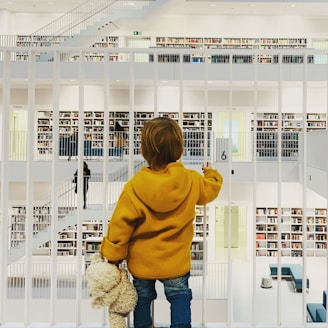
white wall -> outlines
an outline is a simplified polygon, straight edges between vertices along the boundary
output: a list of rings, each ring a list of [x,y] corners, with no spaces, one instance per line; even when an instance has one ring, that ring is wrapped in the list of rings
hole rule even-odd
[[[307,112],[313,112],[326,113],[327,109],[327,89],[325,85],[317,86],[311,86],[310,82],[307,91]],[[282,90],[282,100],[283,112],[292,112],[301,113],[303,109],[303,92],[302,87],[290,86],[285,86]],[[257,94],[257,112],[277,112],[278,108],[278,91],[276,87],[269,87],[267,88],[259,87]],[[158,92],[159,111],[179,111],[179,88],[172,86],[160,86]],[[236,110],[253,111],[255,105],[254,100],[254,90],[247,90],[250,88],[245,85],[242,89],[232,90],[232,105]],[[78,110],[79,89],[77,85],[62,85],[60,89],[59,104],[61,110]],[[103,86],[85,85],[85,110],[94,110],[103,109],[104,105],[104,91]],[[192,110],[199,111],[204,110],[205,96],[205,92],[194,88],[185,87],[183,94],[183,107]],[[219,87],[214,90],[209,90],[208,97],[208,106],[213,109],[226,111],[229,106],[229,91]],[[135,106],[142,108],[142,110],[153,110],[154,106],[154,89],[150,87],[145,88],[139,87],[135,91]],[[44,86],[41,88],[37,88],[35,101],[38,109],[51,110],[53,101],[53,88]],[[129,90],[123,87],[120,89],[111,89],[109,101],[111,105],[120,107],[125,106],[127,109],[129,105]],[[23,106],[27,107],[27,89],[23,88],[12,88],[11,93],[11,104]],[[0,102],[3,102],[3,96],[0,92]]]
[[[9,33],[9,26],[10,14],[7,10],[3,9],[0,9],[0,29],[1,35],[8,35]]]
[[[328,30],[328,20],[324,17],[287,16],[233,15],[198,15],[196,20],[194,15],[180,14],[183,13],[183,3],[176,0],[168,0],[165,4],[151,14],[150,17],[144,17],[141,19],[126,19],[119,20],[118,25],[120,28],[117,32],[118,35],[132,35],[132,31],[138,30],[142,32],[142,36],[166,36],[170,34],[172,36],[197,36],[201,37],[205,35],[211,37],[310,37],[320,37],[325,38]],[[20,34],[27,35],[42,27],[62,15],[61,14],[47,13],[43,14],[29,13],[10,13],[9,17],[10,19],[4,28],[0,24],[0,34]]]
[[[44,26],[48,24],[52,21],[61,16],[61,14],[49,13],[44,14],[38,13],[10,13],[10,19],[9,26],[7,34],[14,35],[28,35],[33,33]],[[3,34],[1,28],[0,30],[0,34]]]
[[[162,6],[157,12],[141,21],[132,19],[120,21],[120,35],[126,35],[134,30],[141,30],[143,36],[189,36],[202,37],[205,35],[211,37],[306,37],[325,37],[328,30],[328,22],[325,18],[288,16],[271,16],[249,15],[245,16],[239,15],[197,15],[197,19],[192,15],[180,15],[176,13],[174,1],[178,6],[178,1],[171,0],[167,6]]]

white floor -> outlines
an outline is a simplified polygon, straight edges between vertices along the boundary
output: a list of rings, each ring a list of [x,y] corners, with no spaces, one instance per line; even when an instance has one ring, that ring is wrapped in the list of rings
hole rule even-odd
[[[293,282],[282,279],[281,284],[275,279],[272,280],[272,288],[261,288],[261,278],[269,276],[269,263],[276,263],[276,259],[273,258],[271,262],[257,262],[256,267],[255,292],[255,298],[254,303],[252,293],[253,279],[252,271],[253,267],[251,263],[244,261],[235,261],[233,265],[233,295],[232,299],[233,309],[233,323],[248,323],[252,322],[253,304],[254,304],[254,321],[265,326],[270,325],[278,325],[278,321],[283,325],[292,325],[301,326],[304,318],[306,321],[306,310],[303,311],[303,296],[304,298],[304,304],[309,303],[321,303],[323,290],[327,290],[327,264],[325,258],[309,258],[307,266],[308,277],[310,281],[310,289],[305,293],[299,292],[295,292],[293,286]],[[290,262],[296,260],[289,258]],[[298,262],[302,261],[298,258]]]
[[[231,295],[230,302],[228,302],[229,292],[223,300],[216,296],[206,303],[206,318],[208,323],[215,323],[219,326],[225,326],[231,321],[231,325],[236,326],[278,327],[282,325],[287,326],[302,327],[306,318],[305,307],[306,303],[321,303],[323,290],[327,289],[327,257],[308,258],[306,263],[307,275],[310,281],[310,288],[306,293],[295,292],[291,281],[281,280],[283,281],[272,280],[272,288],[267,289],[261,288],[261,278],[270,276],[269,263],[277,263],[277,258],[255,258],[256,262],[255,268],[252,261],[246,259],[246,253],[244,249],[233,249],[231,253],[231,280],[220,285],[215,285],[211,291],[217,291],[231,285]],[[31,320],[48,322],[49,315],[47,311],[41,314],[38,305],[43,304],[49,311],[50,293],[49,289],[46,298],[33,298],[31,305],[31,310],[35,308],[35,317],[31,314]],[[66,303],[66,308],[76,308],[75,285],[70,287],[65,285],[64,298],[58,297],[57,310]],[[160,306],[156,306],[155,314],[158,318],[157,323],[167,323],[161,326],[168,326],[169,318],[169,306],[165,300]],[[195,297],[192,310],[194,325],[198,327],[202,317],[202,304],[196,291],[200,289],[195,288]],[[17,303],[24,307],[24,291],[19,295],[12,295],[8,300],[12,305],[17,297]],[[83,305],[86,309],[84,313],[89,313],[90,305],[87,295],[81,293]],[[282,258],[283,263],[302,263],[303,258]],[[193,287],[202,286],[201,276],[192,277]],[[10,308],[10,311],[14,311],[18,321],[24,320],[23,311],[19,311],[19,319],[14,308]],[[99,312],[92,321],[89,315],[82,322],[88,321],[99,322]],[[217,270],[213,273],[217,279],[223,277],[223,273]],[[64,322],[74,322],[74,313],[72,317],[66,318]],[[159,303],[164,299],[163,292],[159,292]],[[226,257],[226,253],[221,251],[220,256]],[[71,310],[66,314],[71,316]],[[64,308],[60,313],[66,312]],[[207,295],[212,294],[207,291]],[[228,314],[231,313],[231,319]]]

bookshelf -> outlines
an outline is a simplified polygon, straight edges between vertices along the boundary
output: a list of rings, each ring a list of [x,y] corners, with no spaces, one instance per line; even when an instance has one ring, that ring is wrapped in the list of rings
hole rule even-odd
[[[182,118],[182,127],[185,138],[185,146],[186,150],[190,156],[202,156],[204,149],[204,130],[206,124],[209,131],[211,131],[213,126],[212,113],[208,113],[206,118],[205,112],[184,112]],[[85,111],[83,116],[84,152],[84,156],[102,156],[104,139],[104,111]],[[60,135],[59,148],[59,156],[77,156],[77,151],[76,139],[73,135],[77,133],[79,125],[79,112],[75,111],[59,111],[59,131]],[[39,111],[37,117],[37,148],[38,154],[52,154],[52,137],[53,115],[52,111]],[[124,137],[127,145],[129,137],[130,112],[127,111],[109,112],[109,133],[107,145],[110,150],[114,147],[114,133],[116,121],[125,129]],[[141,130],[145,122],[154,117],[154,112],[135,112],[133,117],[134,123],[133,139],[134,147],[134,154],[140,154]],[[179,122],[179,113],[175,112],[160,112],[158,116],[169,117]],[[209,132],[208,139],[208,149],[210,146],[210,138],[211,134]],[[127,153],[128,149],[123,150]]]
[[[92,45],[92,48],[103,49],[105,50],[109,48],[117,48],[119,45],[119,38],[116,36],[105,36],[100,40]],[[90,51],[90,53],[86,53],[85,56],[85,61],[90,62],[104,62],[105,60],[105,54],[100,52],[94,52]],[[111,62],[115,62],[119,61],[119,55],[116,51],[115,53],[109,53],[107,59]],[[70,58],[70,61],[79,61],[80,59],[79,55],[75,55]]]
[[[299,150],[299,140],[300,134],[303,130],[303,113],[282,113],[280,121],[279,118],[278,113],[257,113],[255,118],[252,124],[256,131],[257,157],[260,159],[273,158],[278,156],[278,144],[279,140],[278,135],[279,129],[279,125],[281,122],[281,154],[282,158],[289,158],[287,159],[297,158]],[[308,113],[306,120],[306,131],[322,129],[326,129],[327,123],[326,114],[314,113]]]
[[[306,38],[264,38],[198,37],[156,36],[153,46],[157,48],[165,48],[206,49],[216,49],[220,50],[229,49],[260,49],[264,51],[255,56],[251,55],[232,55],[231,60],[229,55],[220,53],[211,55],[208,59],[210,63],[229,63],[231,61],[238,64],[250,64],[256,61],[261,64],[277,64],[280,56],[266,53],[265,50],[276,49],[300,49],[309,47],[311,41]],[[84,53],[84,59],[89,62],[105,62],[105,52],[98,50],[105,49],[118,48],[124,44],[124,37],[112,36],[100,36],[98,41],[94,43],[90,47],[90,52]],[[48,36],[18,35],[16,39],[16,47],[41,47],[58,46],[70,37],[64,36]],[[205,54],[190,53],[181,56],[184,63],[200,63],[205,61]],[[282,63],[287,64],[299,64],[303,63],[303,55],[282,55]],[[172,63],[181,61],[179,54],[158,54],[158,61]],[[106,60],[113,62],[124,61],[126,57],[115,50],[114,52],[109,52]],[[29,56],[28,51],[16,51],[16,61],[27,61]],[[48,61],[54,59],[45,52],[36,54],[38,61]],[[80,61],[80,55],[72,53],[66,57],[66,61]],[[317,56],[310,55],[306,58],[308,63],[314,63]],[[149,55],[149,62],[154,62],[154,55]],[[97,49],[97,51],[92,51],[92,49]]]
[[[18,35],[16,41],[16,47],[47,47],[58,46],[69,38],[68,36],[51,36],[39,35],[40,36],[34,35]],[[16,51],[16,61],[29,61],[29,56],[28,51]],[[46,51],[43,53],[40,52],[36,53],[36,60],[39,61],[43,58],[44,62],[49,60]]]
[[[191,257],[193,261],[201,261],[203,260],[204,248],[204,237],[208,237],[209,228],[208,217],[207,215],[206,220],[206,226],[204,226],[205,222],[205,218],[204,207],[202,206],[196,206],[194,224],[194,237],[192,242],[191,251]]]
[[[316,130],[326,129],[327,127],[327,114],[325,113],[308,113],[307,116],[307,131]]]
[[[86,265],[90,258],[91,254],[98,250],[103,236],[103,224],[101,220],[82,221],[82,247],[86,256]],[[204,220],[205,215],[203,206],[197,206],[195,210],[194,227],[194,236],[191,248],[191,256],[193,261],[202,261],[204,249],[204,235],[207,239],[209,230],[208,215],[206,221],[206,227]],[[16,206],[12,208],[11,219],[11,247],[17,246],[27,238],[25,234],[26,224],[26,206]],[[57,242],[57,256],[63,256],[76,255],[77,247],[77,225],[69,226],[58,233]],[[36,234],[40,231],[47,229],[51,224],[51,207],[35,207],[33,211],[33,233]],[[50,241],[40,246],[40,249],[47,250],[48,255],[50,255]],[[64,217],[66,214],[65,209],[59,209],[59,217]]]
[[[307,48],[308,44],[308,40],[305,38],[240,38],[218,37],[211,38],[207,37],[202,38],[198,37],[183,37],[161,36],[156,38],[155,47],[164,48],[208,49],[262,49],[264,53],[257,56],[249,55],[232,55],[231,59],[233,63],[244,64],[254,63],[256,61],[262,64],[270,64],[278,63],[279,59],[278,55],[265,54],[265,50],[272,49],[292,49]],[[177,54],[158,54],[158,62],[179,62],[181,57]],[[230,56],[226,54],[214,54],[209,58],[209,62],[214,63],[230,63]],[[286,64],[297,64],[303,62],[303,56],[295,55],[284,55],[282,58],[282,62]],[[183,62],[204,62],[206,58],[203,54],[188,54],[183,56]],[[308,56],[308,63],[314,63],[313,56]],[[149,60],[154,61],[153,55],[150,55]]]
[[[257,131],[278,131],[279,124],[279,120],[278,113],[257,113],[256,118],[256,127]],[[303,127],[302,123],[303,121],[302,117],[302,113],[282,113],[281,124],[281,131],[302,131],[302,127]]]
[[[59,46],[70,37],[66,36],[46,36],[42,35],[38,36],[28,35],[17,35],[16,46],[19,47],[46,47]],[[119,38],[116,36],[104,36],[97,42],[92,45],[91,48],[100,48],[104,49],[113,48],[117,48],[119,45]],[[85,54],[85,60],[89,62],[103,62],[105,59],[105,54],[100,52],[92,52],[92,49],[90,52]],[[17,51],[16,54],[16,61],[25,61],[29,60],[28,51]],[[115,62],[119,60],[119,55],[117,52],[109,53],[108,61]],[[80,55],[73,54],[66,59],[69,61],[76,61],[80,60]],[[46,56],[42,57],[42,53],[37,53],[37,60],[42,61],[47,61],[50,59]]]
[[[256,209],[256,256],[273,257],[278,256],[279,246],[279,241],[281,256],[300,257],[304,255],[304,243],[306,239],[306,256],[326,256],[327,248],[327,210],[323,208],[307,209],[306,215],[303,215],[303,208],[282,208],[279,217],[277,208],[262,207]],[[303,232],[303,220],[306,220],[306,232]],[[280,241],[279,240],[279,227],[278,223],[280,217]]]
[[[104,139],[103,135],[104,129],[104,111],[85,111],[83,117],[84,149],[84,156],[102,156],[103,148]],[[59,156],[68,156],[77,155],[77,140],[73,138],[74,134],[78,132],[79,124],[79,111],[59,111],[59,121],[58,123],[60,136],[59,145]],[[52,137],[53,115],[52,111],[39,111],[37,115],[37,150],[39,154],[52,154]],[[109,129],[110,133],[107,142],[108,149],[114,148],[114,131],[115,123],[118,122],[126,129],[128,129],[129,123],[129,112],[109,112]],[[128,138],[128,134],[126,134],[125,138]]]
[[[84,252],[85,268],[87,268],[91,263],[91,258],[94,253],[99,252],[101,243],[102,241],[102,237],[98,236],[99,237],[90,237],[86,238],[85,243],[85,254]]]
[[[45,155],[52,154],[53,145],[52,140],[53,123],[52,116],[52,112],[50,112],[40,111],[39,113],[38,111],[37,126],[37,152],[42,155],[42,154]]]
[[[16,247],[26,239],[26,206],[15,206],[11,208],[10,223],[10,241],[11,247]],[[57,255],[60,256],[76,255],[77,245],[77,228],[75,224],[74,226],[68,226],[57,234]],[[49,207],[35,206],[33,209],[33,235],[37,235],[38,232],[46,230],[50,226],[52,221],[51,208]],[[82,221],[82,248],[85,249],[85,243],[88,238],[102,238],[102,220]],[[41,253],[50,255],[50,246],[51,248],[50,240],[37,249],[36,253],[41,249],[46,251]],[[64,218],[67,213],[67,208],[58,208],[58,219]]]
[[[62,231],[58,233],[57,248],[57,255],[60,256],[76,255],[77,247],[77,229],[76,225],[74,226],[69,226]],[[91,220],[82,222],[82,246],[83,254],[88,258],[87,252],[89,255],[91,246],[87,243],[91,240],[99,240],[101,241],[103,233],[102,230],[103,225],[102,224],[102,220]],[[46,245],[49,247],[51,245]]]
[[[77,231],[76,226],[68,226],[68,227],[59,233],[58,232],[57,239],[57,256],[63,256],[76,255],[77,247]],[[50,253],[50,242],[48,242],[41,248],[49,248],[49,255]]]
[[[26,217],[27,213],[26,210],[26,206],[14,206],[11,208],[10,221],[10,241],[11,247],[15,247],[25,240],[26,236]],[[46,206],[33,206],[33,235],[35,235],[40,231],[44,230],[50,226],[52,218],[51,212],[51,208]],[[67,207],[58,207],[58,219],[62,218],[66,215],[67,211]]]

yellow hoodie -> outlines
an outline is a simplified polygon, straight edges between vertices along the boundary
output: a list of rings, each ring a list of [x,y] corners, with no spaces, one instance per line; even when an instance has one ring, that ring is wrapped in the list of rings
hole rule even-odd
[[[203,176],[196,171],[187,169],[179,162],[169,163],[164,171],[154,171],[148,168],[142,168],[125,186],[120,196],[108,226],[108,231],[101,244],[100,253],[112,262],[126,259],[129,271],[136,277],[143,279],[164,279],[178,277],[183,275],[190,271],[191,262],[190,257],[190,250],[193,237],[193,222],[195,214],[195,204],[203,205],[214,200],[218,195],[222,185],[222,177],[216,169],[208,169]]]

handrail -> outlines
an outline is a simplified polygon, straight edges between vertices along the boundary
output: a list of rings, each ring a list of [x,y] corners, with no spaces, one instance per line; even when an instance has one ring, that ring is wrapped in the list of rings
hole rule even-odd
[[[63,15],[41,28],[32,33],[31,36],[54,36],[52,37],[60,36],[64,36],[71,37],[75,34],[80,32],[88,23],[92,23],[98,18],[97,14],[99,14],[102,10],[107,9],[120,0],[111,0],[110,2],[106,1],[104,6],[104,0],[94,0],[92,1],[88,0]],[[107,10],[105,13],[109,13]]]
[[[124,6],[127,2],[123,0],[87,0],[80,5],[41,28],[32,33],[30,36],[33,40],[34,37],[42,42],[42,37],[46,38],[46,42],[50,45],[57,45],[79,34],[84,30],[86,31],[89,27],[96,25],[96,23],[103,24],[96,29],[98,33],[90,32],[89,38],[93,37],[90,42],[96,42],[100,35],[99,31],[103,29],[108,32],[108,27],[111,26],[117,29],[117,27],[112,20],[112,15],[115,10],[124,9]],[[149,6],[150,1],[140,1],[141,7],[145,7],[145,3]],[[104,18],[109,20],[105,22],[101,22]],[[135,9],[141,8],[138,5]]]
[[[64,189],[59,193],[58,200],[59,205],[58,207],[59,211],[58,216],[62,218],[71,213],[76,209],[76,205],[73,204],[73,200],[72,195],[74,195],[73,191],[74,187],[70,180],[59,186],[60,189]],[[45,200],[35,202],[34,208],[38,209],[38,213],[33,213],[33,216],[37,216],[41,214],[52,214],[48,212],[52,202],[48,196]],[[119,170],[116,174],[116,178],[112,177],[114,175],[108,176],[108,181],[127,181],[127,166]],[[101,182],[105,181],[103,174],[92,174],[90,178],[90,182]],[[48,228],[52,223],[52,219],[50,215],[49,221],[45,221],[43,225],[42,224],[42,229],[36,228],[34,234],[44,230]],[[13,244],[12,242],[10,248],[16,248],[20,244],[26,240],[23,238],[18,241],[16,240]],[[135,170],[139,170],[144,164],[144,160],[136,163]],[[111,208],[115,206],[116,202],[108,204]],[[15,215],[12,212],[11,215]]]

